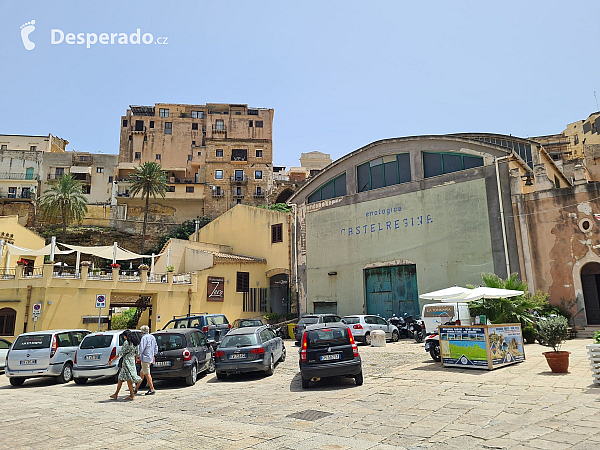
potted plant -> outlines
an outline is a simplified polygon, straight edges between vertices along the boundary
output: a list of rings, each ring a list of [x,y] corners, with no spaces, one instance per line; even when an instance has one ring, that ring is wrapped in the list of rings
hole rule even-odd
[[[567,373],[568,369],[570,352],[566,351],[560,351],[560,347],[569,336],[568,329],[568,322],[566,318],[562,316],[555,316],[539,322],[540,329],[539,333],[548,346],[552,347],[553,351],[543,353],[552,372],[557,373]]]
[[[537,337],[537,332],[536,330],[533,326],[529,325],[523,328],[522,333],[523,337],[527,344],[534,344]]]
[[[81,267],[91,267],[92,264],[91,261],[82,261],[80,264]]]
[[[116,263],[111,263],[110,267],[113,269],[119,269],[121,267],[120,264]]]
[[[166,271],[169,272],[174,272],[175,268],[174,265],[169,265],[167,266],[166,267]]]
[[[92,273],[95,275],[98,275],[100,272],[101,271],[100,268],[96,267],[92,269]]]
[[[21,259],[16,262],[18,266],[23,266],[27,265],[27,261],[23,259]]]
[[[592,368],[593,378],[594,384],[600,384],[600,331],[596,331],[594,337],[594,343],[587,345],[588,353]]]
[[[149,270],[149,266],[146,264],[140,264],[138,267],[138,268],[140,271],[144,271],[145,269],[145,271]]]

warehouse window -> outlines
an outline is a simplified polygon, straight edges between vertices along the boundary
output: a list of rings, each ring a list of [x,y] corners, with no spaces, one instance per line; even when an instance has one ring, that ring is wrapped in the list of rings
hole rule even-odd
[[[427,178],[455,172],[471,168],[483,166],[483,158],[474,156],[457,153],[437,153],[423,152],[424,177]]]
[[[390,186],[411,181],[410,164],[410,158],[408,153],[403,154],[388,155],[357,166],[357,172],[358,192],[362,192],[383,187]]]
[[[236,287],[236,292],[249,292],[249,272],[237,272]]]
[[[308,197],[307,202],[310,203],[331,198],[338,197],[346,195],[346,175],[344,172],[343,174],[328,182],[323,185],[314,192]]]

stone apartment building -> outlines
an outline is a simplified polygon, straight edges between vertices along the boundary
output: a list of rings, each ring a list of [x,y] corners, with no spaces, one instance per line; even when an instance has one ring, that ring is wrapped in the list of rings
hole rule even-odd
[[[237,204],[262,205],[272,182],[272,141],[273,109],[251,108],[244,104],[212,104],[198,105],[158,103],[153,106],[131,106],[121,120],[119,163],[115,171],[115,185],[113,200],[113,226],[133,231],[141,230],[143,204],[140,197],[132,198],[130,194],[129,174],[142,163],[152,161],[159,163],[167,171],[169,188],[165,199],[153,200],[149,215],[149,233],[162,233],[170,226],[201,216],[216,217]]]

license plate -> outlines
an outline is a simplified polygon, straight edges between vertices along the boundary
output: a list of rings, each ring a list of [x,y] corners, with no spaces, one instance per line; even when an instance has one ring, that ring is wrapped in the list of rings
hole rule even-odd
[[[324,355],[320,356],[320,361],[338,360],[341,359],[341,354],[337,353],[338,354],[332,354]]]
[[[430,343],[426,343],[425,345],[425,349],[427,352],[430,348]]]
[[[171,361],[157,361],[159,362],[155,362],[154,366],[157,367],[165,367],[173,365]]]
[[[88,361],[93,360],[98,360],[100,359],[100,355],[86,355],[84,358],[84,360]]]
[[[22,365],[32,365],[37,363],[37,360],[33,359],[29,360],[21,360],[20,363]]]
[[[227,357],[230,359],[246,359],[247,357],[247,355],[245,354],[232,354]]]

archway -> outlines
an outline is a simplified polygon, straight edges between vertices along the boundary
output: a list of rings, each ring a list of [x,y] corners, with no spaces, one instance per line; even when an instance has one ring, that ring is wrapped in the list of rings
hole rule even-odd
[[[584,265],[581,270],[581,280],[584,300],[585,310],[588,325],[600,325],[600,263],[596,262],[591,262]]]
[[[286,188],[278,195],[275,201],[275,203],[284,203],[292,196],[293,192],[293,190],[289,188]]]

